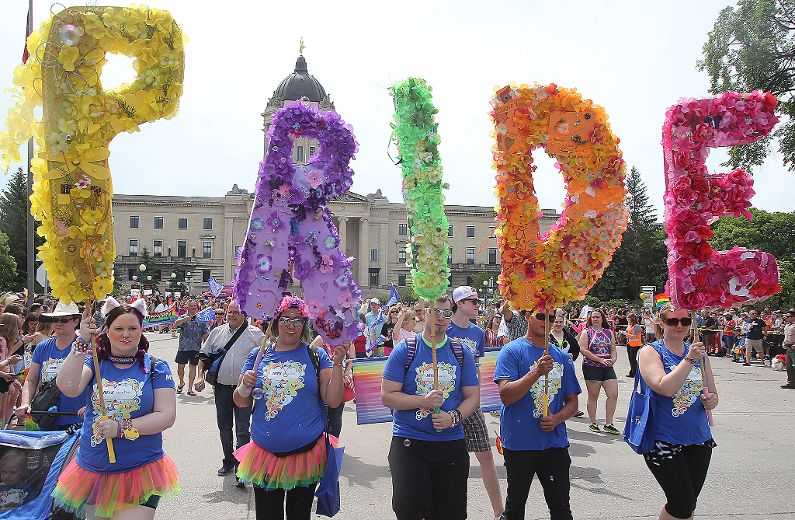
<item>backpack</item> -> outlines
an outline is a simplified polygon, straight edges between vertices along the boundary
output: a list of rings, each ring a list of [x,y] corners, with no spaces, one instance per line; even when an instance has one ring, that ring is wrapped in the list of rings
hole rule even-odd
[[[416,356],[417,348],[417,336],[406,339],[407,351],[406,361],[404,367],[404,373],[407,373],[411,364]],[[461,342],[455,339],[451,338],[450,339],[451,348],[456,359],[460,366],[463,368],[464,364],[464,348]]]

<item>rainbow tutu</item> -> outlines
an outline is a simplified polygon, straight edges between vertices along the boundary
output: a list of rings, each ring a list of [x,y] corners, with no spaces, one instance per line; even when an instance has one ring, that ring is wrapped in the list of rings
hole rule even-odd
[[[180,492],[179,473],[171,458],[164,455],[161,459],[127,472],[119,473],[97,473],[81,468],[74,460],[64,469],[52,494],[55,500],[62,508],[84,518],[83,508],[87,504],[96,507],[96,516],[111,517],[115,512],[142,504],[153,496],[169,496]]]
[[[289,490],[296,487],[309,486],[320,481],[325,470],[326,462],[326,449],[325,438],[322,434],[310,450],[303,452],[280,457],[261,447],[253,441],[236,450],[235,456],[239,462],[237,474],[240,481],[250,483],[257,487],[267,489],[282,489]],[[328,435],[332,446],[337,447],[339,441],[336,437]]]

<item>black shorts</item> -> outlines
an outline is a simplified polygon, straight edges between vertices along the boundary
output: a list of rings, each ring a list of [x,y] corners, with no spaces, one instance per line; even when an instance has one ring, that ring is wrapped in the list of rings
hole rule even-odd
[[[605,381],[618,378],[613,367],[595,367],[583,364],[582,367],[584,379],[587,381]]]
[[[198,365],[199,359],[199,351],[178,351],[175,358],[175,363],[182,365],[189,364],[194,366]]]

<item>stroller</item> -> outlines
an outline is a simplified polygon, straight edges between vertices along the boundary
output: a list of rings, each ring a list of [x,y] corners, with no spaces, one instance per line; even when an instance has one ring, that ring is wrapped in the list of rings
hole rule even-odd
[[[3,430],[0,433],[0,520],[75,520],[75,516],[55,507],[51,495],[60,473],[75,456],[79,443],[80,432],[71,433],[56,431],[25,431]]]

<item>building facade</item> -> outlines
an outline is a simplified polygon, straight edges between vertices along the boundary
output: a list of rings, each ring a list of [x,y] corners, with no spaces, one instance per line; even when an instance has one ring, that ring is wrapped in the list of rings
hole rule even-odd
[[[223,197],[206,197],[115,194],[113,201],[114,229],[117,250],[116,277],[119,282],[128,282],[138,277],[142,254],[148,257],[145,274],[160,291],[177,281],[184,282],[193,294],[207,289],[207,281],[211,276],[220,283],[231,283],[234,277],[238,247],[243,243],[254,198],[252,193],[235,185]],[[406,245],[408,238],[406,211],[403,203],[391,202],[379,191],[365,196],[351,192],[328,205],[340,234],[341,246],[355,260],[351,268],[360,287],[374,289],[410,285],[409,269],[406,265]],[[445,210],[449,223],[451,286],[472,284],[478,275],[487,274],[493,286],[500,269],[500,257],[494,234],[496,212],[490,207],[446,205]],[[336,109],[319,81],[309,74],[306,59],[299,55],[294,71],[280,83],[263,112],[266,154],[268,146],[267,133],[273,114],[287,102],[297,100],[313,105],[324,112]],[[306,164],[317,149],[317,141],[300,138],[294,143],[293,160],[296,164]],[[546,231],[560,216],[553,210],[543,210],[541,228]]]

